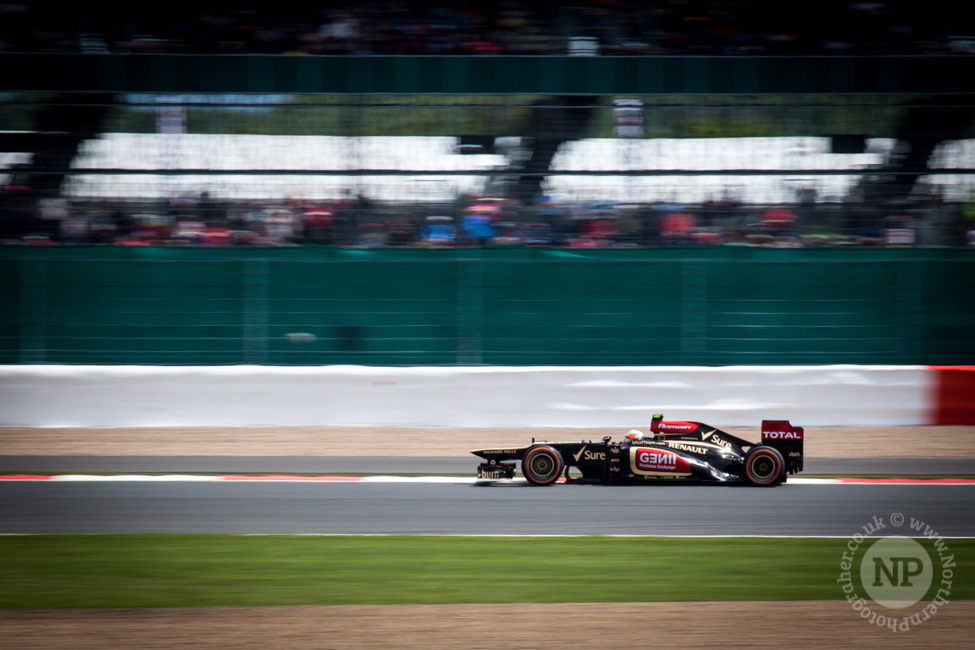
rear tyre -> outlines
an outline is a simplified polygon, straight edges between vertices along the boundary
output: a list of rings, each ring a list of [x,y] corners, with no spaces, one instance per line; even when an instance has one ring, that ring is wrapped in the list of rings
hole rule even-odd
[[[745,477],[751,483],[758,486],[771,486],[781,482],[785,476],[785,461],[781,453],[775,448],[763,445],[759,445],[752,448],[746,455],[744,463]]]
[[[550,485],[558,479],[564,468],[564,462],[559,452],[551,446],[539,445],[530,448],[525,454],[522,460],[522,472],[527,480],[534,485]]]

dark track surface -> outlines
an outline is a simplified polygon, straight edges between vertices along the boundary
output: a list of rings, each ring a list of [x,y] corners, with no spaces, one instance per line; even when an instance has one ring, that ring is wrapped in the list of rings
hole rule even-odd
[[[205,473],[228,474],[264,473],[323,474],[411,474],[472,476],[479,460],[472,455],[464,457],[374,457],[284,456],[247,457],[210,456],[129,456],[107,457],[81,456],[0,456],[0,472],[111,473]],[[964,459],[829,459],[806,458],[804,474],[848,476],[875,474],[880,475],[902,475],[975,474],[975,461]]]
[[[789,484],[770,489],[716,485],[610,486],[560,485],[540,489],[524,484],[497,485],[402,483],[306,483],[20,482],[0,482],[0,533],[242,533],[265,534],[313,533],[326,534],[695,535],[807,535],[852,536],[876,516],[888,521],[894,512],[922,520],[943,536],[975,536],[975,486],[859,485],[809,485]],[[884,534],[910,534],[907,527],[887,527]]]

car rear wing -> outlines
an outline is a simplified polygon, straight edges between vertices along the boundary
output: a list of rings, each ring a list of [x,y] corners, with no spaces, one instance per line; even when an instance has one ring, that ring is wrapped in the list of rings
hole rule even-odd
[[[804,429],[800,427],[793,427],[788,420],[763,420],[761,430],[762,444],[775,448],[782,454],[785,460],[787,472],[792,474],[803,470],[803,455]]]

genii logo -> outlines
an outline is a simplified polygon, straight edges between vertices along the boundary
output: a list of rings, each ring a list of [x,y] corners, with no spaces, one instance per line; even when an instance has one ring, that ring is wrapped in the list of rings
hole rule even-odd
[[[633,449],[635,469],[640,472],[690,473],[690,464],[682,457],[670,451],[650,448]]]

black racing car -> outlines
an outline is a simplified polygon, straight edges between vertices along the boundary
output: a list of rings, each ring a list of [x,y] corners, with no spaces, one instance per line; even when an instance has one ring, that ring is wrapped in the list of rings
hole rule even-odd
[[[786,420],[766,420],[761,423],[761,444],[752,443],[698,422],[664,421],[662,415],[654,415],[651,424],[652,436],[644,436],[641,431],[632,430],[619,442],[606,435],[601,442],[539,442],[523,448],[475,450],[471,452],[487,461],[478,466],[477,479],[488,482],[515,478],[516,461],[521,461],[521,471],[529,483],[536,485],[550,485],[564,475],[567,482],[586,483],[628,483],[674,481],[746,482],[758,486],[772,486],[786,481],[788,475],[803,470],[803,427],[794,427]],[[571,468],[578,469],[578,476],[569,472]]]

